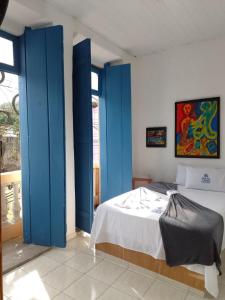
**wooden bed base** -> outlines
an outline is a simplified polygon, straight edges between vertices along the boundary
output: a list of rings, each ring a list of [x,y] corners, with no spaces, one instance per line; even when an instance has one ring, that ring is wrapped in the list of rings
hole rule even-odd
[[[142,267],[162,275],[180,282],[185,284],[193,288],[203,291],[205,291],[204,282],[204,276],[195,272],[190,271],[182,266],[176,267],[169,267],[164,260],[159,260],[155,259],[151,256],[143,253],[131,250],[126,249],[114,244],[106,243],[100,243],[95,245],[96,249],[107,253]]]

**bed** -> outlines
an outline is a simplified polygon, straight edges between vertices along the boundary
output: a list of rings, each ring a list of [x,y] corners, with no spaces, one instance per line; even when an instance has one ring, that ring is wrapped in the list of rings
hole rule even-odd
[[[114,198],[100,205],[97,209],[93,224],[91,235],[91,245],[95,245],[97,249],[101,250],[146,268],[150,270],[171,278],[203,291],[206,290],[214,297],[218,297],[218,271],[215,265],[210,266],[196,265],[188,265],[176,267],[168,267],[165,261],[165,255],[159,223],[159,219],[168,204],[169,196],[154,192],[146,188],[142,187]],[[194,201],[219,213],[225,220],[225,193],[221,192],[215,192],[192,189],[187,189],[183,186],[178,185],[177,190],[184,196]],[[225,240],[223,236],[222,251],[225,247]],[[152,200],[150,205],[148,201],[145,201],[145,197]]]

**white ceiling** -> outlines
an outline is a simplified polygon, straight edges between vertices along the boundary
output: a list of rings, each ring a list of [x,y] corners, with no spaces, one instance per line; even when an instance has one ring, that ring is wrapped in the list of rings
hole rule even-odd
[[[19,25],[26,26],[32,26],[33,24],[37,25],[38,23],[43,24],[48,22],[49,21],[45,19],[40,15],[41,14],[36,12],[32,9],[23,5],[18,1],[14,0],[10,0],[8,8],[6,14],[6,19]]]
[[[179,45],[183,45],[202,40],[212,39],[225,35],[225,0],[62,0],[44,0],[77,19],[83,24],[119,48],[124,50],[133,55],[139,56],[166,49]],[[10,0],[6,18],[15,22],[15,26],[21,24],[29,25],[48,22],[39,14],[28,7],[20,5],[26,0]],[[36,0],[36,4],[41,3],[41,0]],[[108,57],[108,53],[103,54]]]
[[[215,38],[225,34],[225,0],[62,0],[44,0],[59,7],[69,14],[79,19],[82,23],[118,46],[134,55],[142,55],[176,46],[194,42],[196,41]]]

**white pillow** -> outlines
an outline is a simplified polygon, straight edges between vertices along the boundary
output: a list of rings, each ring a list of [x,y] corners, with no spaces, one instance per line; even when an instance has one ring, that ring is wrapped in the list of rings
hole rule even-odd
[[[188,188],[199,189],[204,190],[208,190],[220,192],[225,192],[225,169],[204,168],[200,168],[188,167],[186,169],[186,182],[185,187]]]
[[[177,167],[176,180],[176,184],[183,185],[185,185],[186,181],[186,168],[187,166],[180,164],[179,163]]]

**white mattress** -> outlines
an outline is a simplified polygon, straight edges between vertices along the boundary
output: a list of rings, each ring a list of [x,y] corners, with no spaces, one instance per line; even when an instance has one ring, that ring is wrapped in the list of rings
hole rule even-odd
[[[98,243],[106,242],[116,244],[129,249],[145,253],[150,255],[157,259],[165,259],[165,254],[159,224],[159,218],[167,206],[168,200],[168,196],[153,192],[145,188],[139,188],[114,198],[100,205],[97,209],[92,228],[91,237],[91,245]],[[221,214],[225,221],[225,193],[190,189],[186,189],[182,186],[178,186],[179,192],[190,199]],[[205,278],[205,286],[209,293],[215,297],[218,297],[218,282],[217,278],[218,272],[215,265],[209,267],[200,265],[184,266],[193,271],[204,274]],[[223,237],[223,250],[225,247],[225,240]]]

